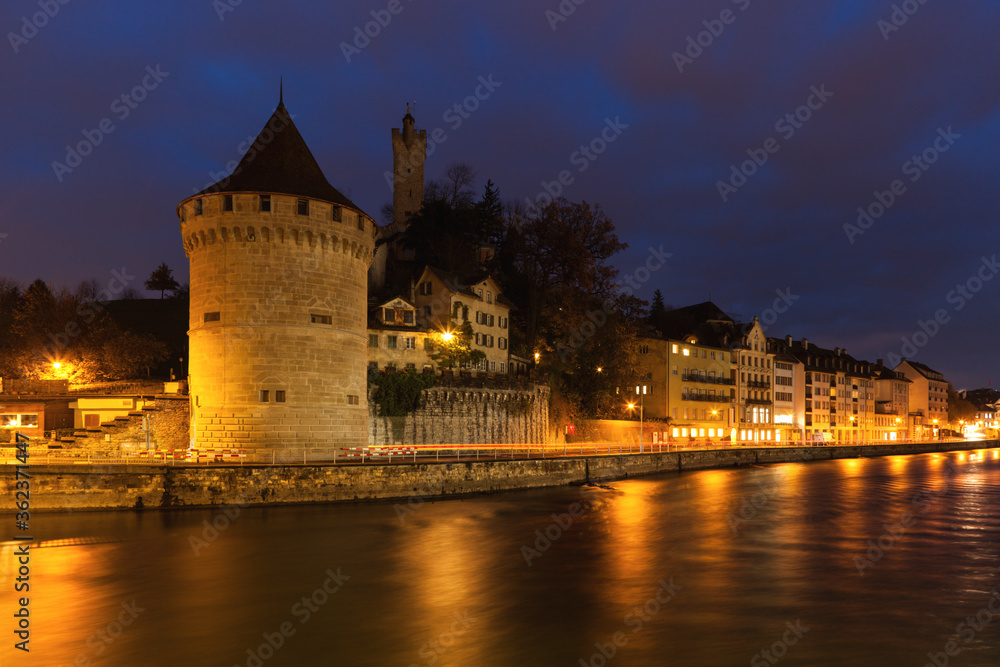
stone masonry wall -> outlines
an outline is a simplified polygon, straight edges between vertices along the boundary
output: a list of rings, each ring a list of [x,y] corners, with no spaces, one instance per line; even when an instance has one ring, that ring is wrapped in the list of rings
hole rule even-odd
[[[545,385],[506,389],[485,387],[437,386],[423,391],[423,407],[405,417],[384,417],[378,415],[378,405],[370,399],[370,431],[369,442],[371,446],[427,444],[500,444],[545,443],[548,436],[548,412],[549,390]]]

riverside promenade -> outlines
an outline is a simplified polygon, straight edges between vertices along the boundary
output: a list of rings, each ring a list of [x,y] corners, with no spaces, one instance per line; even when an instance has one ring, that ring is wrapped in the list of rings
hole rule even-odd
[[[394,461],[336,462],[299,462],[267,463],[197,463],[181,461],[127,465],[110,462],[79,462],[72,464],[46,462],[43,457],[29,457],[32,511],[131,510],[350,502],[374,500],[404,500],[410,503],[522,489],[604,482],[649,475],[703,469],[840,459],[853,459],[953,451],[975,451],[975,456],[1000,458],[1000,442],[959,440],[850,445],[710,448],[649,451],[627,453],[628,444],[620,454],[613,445],[585,445],[581,456],[576,445],[561,453],[552,445],[544,456],[528,451],[509,457],[483,447],[452,451],[440,460],[399,456]],[[13,497],[15,489],[15,465],[0,465],[0,487]],[[14,511],[13,506],[0,508],[0,514]],[[478,459],[468,455],[475,449]]]

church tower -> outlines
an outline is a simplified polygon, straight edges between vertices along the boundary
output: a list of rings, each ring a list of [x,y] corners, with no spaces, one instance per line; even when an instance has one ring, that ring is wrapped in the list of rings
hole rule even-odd
[[[364,446],[368,441],[366,300],[367,271],[372,259],[376,223],[329,183],[281,102],[231,176],[182,201],[177,208],[184,248],[190,263],[190,383],[193,448],[233,447],[274,451],[277,459],[301,459],[301,447]]]
[[[422,205],[424,192],[424,165],[426,157],[427,141],[426,130],[415,130],[413,117],[408,104],[407,112],[402,121],[402,129],[392,128],[393,166],[393,223],[398,226],[403,226],[411,216],[417,213]]]

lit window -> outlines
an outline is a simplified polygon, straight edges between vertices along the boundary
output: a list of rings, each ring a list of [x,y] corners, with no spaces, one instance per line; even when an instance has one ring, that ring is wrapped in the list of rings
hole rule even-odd
[[[673,354],[677,354],[678,352],[678,345],[676,344],[672,344],[672,352]]]
[[[683,351],[683,356],[690,356],[690,352],[688,348],[684,348]]]

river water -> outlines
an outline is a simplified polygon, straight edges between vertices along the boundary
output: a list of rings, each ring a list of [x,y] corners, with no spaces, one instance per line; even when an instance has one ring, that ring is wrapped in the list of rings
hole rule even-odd
[[[1000,608],[1000,450],[845,460],[668,474],[611,483],[608,488],[574,487],[518,492],[463,500],[243,509],[228,516],[216,510],[42,514],[31,518],[36,537],[47,541],[31,554],[30,654],[13,650],[13,556],[8,546],[2,553],[2,665],[207,665],[257,667],[277,665],[456,666],[585,665],[998,665],[1000,656]]]

